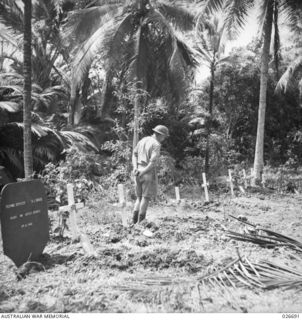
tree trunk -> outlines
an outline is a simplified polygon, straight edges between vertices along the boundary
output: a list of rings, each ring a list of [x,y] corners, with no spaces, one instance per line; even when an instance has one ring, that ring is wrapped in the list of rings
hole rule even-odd
[[[268,0],[268,6],[264,25],[263,46],[261,60],[261,66],[260,89],[259,105],[258,114],[258,118],[257,135],[255,151],[254,167],[254,171],[253,184],[258,186],[261,182],[264,163],[264,133],[265,121],[266,103],[267,93],[268,71],[269,57],[271,37],[272,30],[273,16],[273,0]]]
[[[205,160],[205,170],[206,176],[209,172],[209,168],[210,148],[210,142],[211,130],[211,126],[213,110],[213,100],[214,90],[215,72],[215,68],[213,64],[211,67],[211,78],[210,83],[209,102],[209,115],[210,115],[206,130],[207,130],[206,135],[207,133],[206,141]]]
[[[135,69],[136,79],[136,92],[134,104],[134,122],[133,143],[133,149],[135,148],[139,140],[139,125],[140,105],[141,100],[140,96],[139,91],[141,84],[141,76],[140,71],[138,67],[138,63],[137,62]],[[140,25],[138,31],[138,38],[136,52],[139,57],[140,51],[140,44],[141,34],[142,30]]]
[[[24,171],[26,180],[30,180],[33,175],[33,157],[32,152],[31,129],[31,90],[32,86],[31,77],[31,25],[32,5],[31,0],[23,0],[24,4],[24,35],[23,56],[24,54],[23,69],[24,82],[23,93],[23,115],[24,133],[23,137],[24,157]]]
[[[139,94],[136,94],[134,105],[134,125],[133,142],[133,149],[135,148],[139,140],[139,122],[140,104],[140,99]]]

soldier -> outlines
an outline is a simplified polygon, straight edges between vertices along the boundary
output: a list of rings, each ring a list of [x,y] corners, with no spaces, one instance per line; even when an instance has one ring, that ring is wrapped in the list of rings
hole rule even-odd
[[[136,194],[137,198],[135,203],[133,215],[133,223],[141,222],[146,218],[146,214],[149,202],[151,198],[156,196],[158,180],[157,177],[156,166],[160,153],[161,143],[169,136],[169,132],[168,128],[162,125],[157,125],[153,130],[153,135],[151,136],[145,137],[139,141],[133,152],[132,161],[133,167],[133,171],[135,178]]]

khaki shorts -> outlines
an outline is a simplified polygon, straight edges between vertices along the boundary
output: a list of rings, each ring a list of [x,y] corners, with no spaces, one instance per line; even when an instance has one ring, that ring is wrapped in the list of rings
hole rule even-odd
[[[157,180],[156,173],[152,170],[152,171],[147,173],[140,177],[136,176],[135,178],[136,196],[138,197],[142,197],[151,198],[156,197],[157,191]],[[141,167],[137,168],[140,169],[140,168]]]

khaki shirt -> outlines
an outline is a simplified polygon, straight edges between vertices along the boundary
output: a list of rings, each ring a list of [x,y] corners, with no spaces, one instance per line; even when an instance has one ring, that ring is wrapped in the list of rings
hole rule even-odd
[[[151,162],[155,162],[155,166],[160,154],[160,152],[161,144],[153,137],[151,135],[140,140],[135,148],[133,152],[134,154],[137,158],[137,162],[139,165],[146,166]]]

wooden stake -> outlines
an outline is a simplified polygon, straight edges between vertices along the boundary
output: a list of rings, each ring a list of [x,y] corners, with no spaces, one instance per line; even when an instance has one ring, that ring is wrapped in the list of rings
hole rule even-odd
[[[77,224],[76,217],[76,209],[85,206],[82,204],[75,204],[74,198],[73,185],[73,184],[69,183],[71,184],[67,184],[68,207],[69,208],[70,216],[70,224],[72,235],[73,240],[80,238],[82,246],[85,252],[90,256],[98,257],[97,256],[97,254],[90,242],[86,234],[80,232],[80,231]],[[61,210],[67,206],[63,206],[65,207],[60,207],[60,211]]]
[[[230,169],[228,170],[229,178],[228,180],[230,184],[231,193],[232,197],[234,197],[234,193],[233,182],[231,170]]]
[[[175,187],[175,191],[176,201],[179,203],[181,201],[180,196],[180,192],[179,187]]]
[[[72,235],[73,240],[79,238],[80,234],[77,224],[76,217],[76,208],[74,200],[73,184],[69,183],[68,185],[67,183],[67,189],[68,205],[70,213],[70,224]]]
[[[209,185],[206,180],[206,176],[205,173],[202,173],[203,182],[202,186],[204,189],[206,202],[209,202],[208,185]]]

